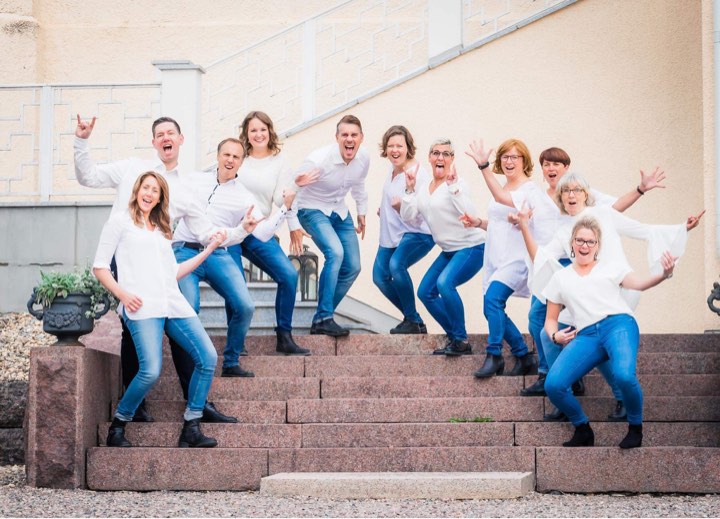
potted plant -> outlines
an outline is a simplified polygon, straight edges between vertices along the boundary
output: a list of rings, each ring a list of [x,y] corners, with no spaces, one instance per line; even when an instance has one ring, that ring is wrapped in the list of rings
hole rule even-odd
[[[117,301],[98,281],[87,265],[84,270],[65,273],[57,272],[41,273],[41,282],[34,288],[33,293],[27,305],[28,311],[39,320],[43,320],[43,330],[58,337],[57,345],[79,344],[78,338],[93,331],[94,321],[117,306]],[[43,306],[42,310],[34,310],[35,305]]]

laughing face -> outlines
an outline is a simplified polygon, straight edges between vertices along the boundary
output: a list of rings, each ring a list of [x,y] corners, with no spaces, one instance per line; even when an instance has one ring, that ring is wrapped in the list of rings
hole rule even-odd
[[[151,175],[147,175],[143,180],[138,191],[136,201],[142,213],[147,217],[155,206],[159,203],[161,195],[161,188],[156,178]]]
[[[581,212],[586,206],[588,195],[582,187],[575,183],[569,183],[561,188],[561,200],[566,213],[571,216],[574,216]]]
[[[177,165],[180,148],[184,141],[183,135],[179,133],[177,127],[171,122],[164,122],[156,126],[152,143],[154,148],[156,149],[161,160],[169,170]]]
[[[394,135],[388,139],[385,151],[387,157],[395,169],[398,170],[403,168],[408,159],[408,147],[404,136],[400,135]]]
[[[583,227],[578,229],[573,238],[572,247],[575,257],[575,262],[580,266],[588,265],[596,260],[596,256],[599,248],[599,242],[595,233],[592,229]]]
[[[267,150],[269,141],[269,130],[267,125],[257,118],[254,118],[249,121],[247,131],[247,138],[253,152],[264,152]]]
[[[336,138],[338,143],[341,156],[346,164],[349,164],[355,157],[363,140],[363,133],[358,125],[347,123],[341,123],[337,129]]]
[[[452,146],[445,144],[434,145],[429,154],[429,160],[432,170],[433,178],[440,180],[444,179],[449,171],[454,159],[454,152]]]
[[[504,175],[509,179],[515,178],[520,175],[524,176],[524,160],[523,156],[515,146],[513,146],[501,155],[501,167]]]
[[[239,143],[229,141],[224,143],[217,154],[218,168],[218,180],[223,183],[236,177],[239,169],[242,164],[244,157],[243,146]]]
[[[553,191],[556,189],[558,182],[567,171],[570,168],[561,162],[545,160],[542,163],[542,169],[545,180]]]

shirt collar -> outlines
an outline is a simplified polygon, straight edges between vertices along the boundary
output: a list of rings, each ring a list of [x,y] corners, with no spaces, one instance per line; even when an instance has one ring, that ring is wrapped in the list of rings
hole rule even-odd
[[[331,159],[332,157],[333,164],[338,165],[344,165],[346,164],[340,153],[339,145],[336,141],[332,148]]]

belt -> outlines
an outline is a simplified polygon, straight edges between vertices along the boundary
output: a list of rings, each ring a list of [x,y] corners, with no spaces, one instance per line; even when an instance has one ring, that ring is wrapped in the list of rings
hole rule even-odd
[[[206,246],[202,244],[193,242],[180,242],[182,247],[184,247],[199,251],[201,251],[205,250]],[[227,250],[226,247],[217,247],[216,250]]]

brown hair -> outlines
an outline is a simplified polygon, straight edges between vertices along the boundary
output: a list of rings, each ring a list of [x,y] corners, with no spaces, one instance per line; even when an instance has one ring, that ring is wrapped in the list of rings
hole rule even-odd
[[[244,154],[248,153],[245,150],[243,143],[240,139],[233,138],[231,137],[232,138],[227,138],[220,141],[217,147],[217,153],[219,153],[221,149],[224,145],[225,144],[229,142],[231,143],[238,144],[242,147],[243,147],[244,153]]]
[[[172,237],[172,231],[170,226],[169,205],[169,187],[167,181],[159,174],[153,171],[147,171],[138,177],[133,187],[132,194],[128,205],[130,216],[137,227],[144,227],[144,222],[143,215],[137,202],[138,193],[145,179],[150,176],[155,178],[160,188],[160,198],[157,205],[151,211],[149,217],[149,221],[158,228],[169,241]]]
[[[561,163],[567,167],[570,165],[571,161],[570,156],[563,149],[556,147],[552,147],[545,150],[540,154],[539,159],[541,167],[544,161]]]
[[[274,125],[271,118],[264,112],[260,111],[251,111],[246,116],[240,126],[240,131],[239,138],[247,156],[251,154],[252,146],[247,136],[249,124],[252,119],[256,118],[267,126],[269,135],[268,148],[274,156],[281,152],[281,144],[277,135],[274,129]]]
[[[513,147],[516,147],[523,159],[523,172],[527,178],[532,175],[533,165],[532,159],[528,148],[523,142],[517,139],[508,139],[501,144],[496,151],[496,155],[493,167],[493,172],[497,174],[503,174],[501,163],[501,156],[503,155]]]
[[[336,126],[336,136],[339,132],[339,126],[342,124],[350,124],[358,126],[362,135],[363,132],[362,125],[359,119],[355,116],[350,114],[342,117]]]
[[[153,122],[152,127],[152,134],[155,139],[155,130],[158,125],[165,123],[172,123],[177,130],[178,134],[182,134],[180,127],[178,123],[175,119],[168,117],[160,117]]]
[[[594,218],[589,216],[585,216],[577,221],[573,226],[570,241],[570,247],[572,251],[573,242],[575,238],[578,231],[582,229],[588,229],[592,231],[595,235],[597,241],[598,251],[599,252],[601,245],[602,231],[599,222]]]
[[[401,125],[394,125],[389,128],[382,137],[382,141],[380,145],[381,157],[387,158],[387,148],[389,139],[394,136],[400,135],[405,139],[407,150],[407,159],[409,160],[414,158],[416,152],[416,148],[413,137],[407,128]]]

